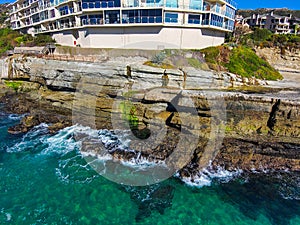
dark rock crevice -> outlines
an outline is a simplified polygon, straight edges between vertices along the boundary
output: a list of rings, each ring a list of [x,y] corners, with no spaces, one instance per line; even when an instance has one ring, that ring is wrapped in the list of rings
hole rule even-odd
[[[272,131],[274,131],[274,127],[275,127],[277,121],[276,117],[279,110],[279,108],[281,101],[279,98],[278,100],[276,100],[275,104],[274,104],[270,113],[269,120],[268,118],[267,124],[268,128]]]

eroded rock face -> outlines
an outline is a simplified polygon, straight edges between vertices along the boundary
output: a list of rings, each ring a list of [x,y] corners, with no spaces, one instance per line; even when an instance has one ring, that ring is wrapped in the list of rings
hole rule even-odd
[[[289,69],[300,70],[300,55],[299,51],[295,50],[291,51],[285,50],[285,54],[281,54],[281,52],[280,48],[258,48],[257,47],[256,52],[258,56],[263,57],[273,66],[277,69]]]
[[[187,165],[189,171],[200,170],[203,163],[212,160],[213,166],[222,166],[229,170],[242,169],[247,171],[256,170],[281,169],[299,170],[300,160],[299,156],[300,136],[300,95],[298,90],[294,90],[293,95],[276,91],[265,93],[246,93],[217,91],[206,87],[221,88],[217,84],[221,79],[211,72],[188,69],[185,80],[181,71],[169,70],[169,82],[167,87],[162,87],[163,69],[154,69],[141,65],[131,66],[131,75],[127,73],[127,65],[108,62],[96,64],[89,63],[67,62],[30,58],[23,63],[17,62],[14,66],[15,70],[21,72],[13,73],[11,78],[19,79],[19,73],[25,73],[31,83],[35,84],[31,91],[8,97],[4,98],[9,111],[20,113],[30,113],[21,122],[21,124],[9,130],[10,133],[26,132],[34,126],[44,122],[49,124],[52,132],[72,124],[72,116],[83,125],[90,126],[97,129],[130,129],[137,140],[132,142],[132,146],[137,152],[130,154],[119,151],[113,152],[114,157],[126,160],[134,157],[139,153],[154,160],[166,160],[179,144],[182,133],[188,132],[188,137],[194,137],[198,142],[194,145],[192,140],[182,138],[183,144],[179,152],[187,153],[191,163],[186,163],[182,155],[175,155],[175,160],[181,168]],[[186,152],[185,146],[193,146],[193,152]],[[154,133],[161,134],[165,127],[167,131],[156,137]],[[144,144],[143,140],[151,140]]]

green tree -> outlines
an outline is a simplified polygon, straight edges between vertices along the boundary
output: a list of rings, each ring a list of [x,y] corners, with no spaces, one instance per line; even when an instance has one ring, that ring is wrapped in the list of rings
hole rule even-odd
[[[267,29],[262,29],[259,28],[255,29],[251,36],[252,36],[252,39],[256,41],[265,41],[269,39],[272,35],[272,32]]]

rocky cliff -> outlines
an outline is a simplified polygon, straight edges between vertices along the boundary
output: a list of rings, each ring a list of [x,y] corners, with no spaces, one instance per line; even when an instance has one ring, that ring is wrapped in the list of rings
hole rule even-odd
[[[166,70],[144,66],[141,58],[116,58],[100,63],[73,62],[50,60],[20,56],[11,58],[6,61],[6,67],[8,71],[6,79],[23,81],[17,91],[19,95],[8,95],[2,98],[7,104],[8,110],[20,112],[30,112],[19,125],[10,129],[11,133],[26,131],[42,121],[51,124],[50,128],[53,132],[71,124],[78,123],[98,129],[131,130],[132,139],[131,146],[134,151],[129,153],[119,150],[111,150],[111,154],[118,158],[129,159],[138,154],[153,160],[166,160],[168,164],[176,168],[184,168],[180,171],[182,176],[190,176],[209,164],[215,167],[221,166],[229,170],[242,169],[246,171],[259,170],[300,170],[300,97],[298,89],[288,90],[265,88],[261,86],[232,88],[236,84],[242,85],[244,81],[238,77],[228,73],[218,74],[208,71],[197,70],[192,68],[185,68],[181,70]],[[104,150],[85,142],[85,151],[100,154]]]

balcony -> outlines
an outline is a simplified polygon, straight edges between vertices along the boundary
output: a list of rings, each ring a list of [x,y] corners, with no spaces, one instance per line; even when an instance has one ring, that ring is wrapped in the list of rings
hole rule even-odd
[[[131,17],[123,18],[122,21],[123,24],[127,24],[142,23],[147,23],[145,24],[154,23],[162,23],[162,16],[144,16],[138,17],[139,16],[135,17]]]
[[[284,30],[288,31],[289,29],[289,27],[281,26],[276,26],[275,29],[280,30]]]
[[[104,24],[103,19],[104,18],[99,18],[95,19],[97,18],[93,18],[91,19],[82,19],[81,22],[82,25],[100,25]]]
[[[224,14],[227,18],[228,17],[232,19],[234,19],[235,16],[236,15],[228,12],[224,12],[226,13]]]
[[[74,13],[74,9],[72,8],[70,8],[66,10],[61,10],[60,12],[60,16],[63,16],[68,15]]]
[[[200,19],[188,19],[188,24],[200,24],[201,20],[200,22]]]
[[[100,1],[102,2],[98,1],[100,2],[88,2],[90,3],[84,2],[82,4],[82,8],[83,10],[88,9],[106,8],[110,8],[117,7],[116,5],[115,7],[114,1]]]
[[[199,7],[195,8],[191,8],[190,6],[190,9],[200,10],[205,12],[209,12],[216,13],[230,17],[227,15],[226,14],[227,12],[221,9],[222,8],[212,7],[203,7],[197,8]]]
[[[211,26],[218,27],[224,29],[231,30],[231,32],[234,28],[234,26],[218,21],[211,20],[207,19],[204,20],[203,19],[201,24],[205,26]]]
[[[59,25],[58,29],[63,29],[72,28],[76,26],[75,22],[71,23],[64,23]]]
[[[16,7],[10,10],[9,11],[10,14],[15,13],[17,12],[25,9],[32,5],[34,3],[38,1],[39,0],[33,0],[31,1],[21,5],[20,7]]]
[[[170,8],[180,8],[178,4],[179,3],[173,2],[166,2],[165,7]]]
[[[227,3],[231,5],[235,8],[237,8],[237,3],[235,1],[231,0],[225,0]]]

